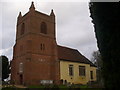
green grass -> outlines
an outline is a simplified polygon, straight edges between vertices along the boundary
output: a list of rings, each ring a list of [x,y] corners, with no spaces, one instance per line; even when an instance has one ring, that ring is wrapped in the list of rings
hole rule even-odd
[[[58,85],[60,86],[56,85],[46,85],[48,86],[40,85],[36,86],[32,85],[33,86],[28,86],[28,88],[69,88],[65,85]]]
[[[86,85],[80,85],[80,88],[90,88]]]
[[[70,88],[88,88],[88,86],[86,85],[74,85],[70,86],[64,85],[46,85],[48,86],[40,85],[36,86],[32,85],[33,86],[28,86],[28,88],[61,88],[59,89],[67,88],[65,89]]]
[[[28,88],[45,88],[45,86],[41,85],[36,85],[38,86],[34,85],[31,85],[33,86],[28,86]]]
[[[88,90],[93,90],[93,88],[91,88],[87,85],[73,85],[69,86],[65,85],[30,85],[32,86],[27,86],[27,88],[26,88],[22,88],[22,89],[23,90],[27,90],[28,87],[29,88],[33,89],[31,88],[39,88],[41,90],[43,89],[44,90],[48,88],[53,88],[51,89],[56,88],[58,88],[60,90],[65,90],[63,89],[67,90],[71,90],[69,89],[74,90],[72,89],[77,88],[81,90],[85,90],[90,89]],[[8,87],[2,88],[2,90],[21,90],[21,89],[21,88],[17,88],[13,86]],[[103,90],[100,88],[94,88],[94,90]]]
[[[57,87],[62,88],[69,88],[65,85],[60,85]]]

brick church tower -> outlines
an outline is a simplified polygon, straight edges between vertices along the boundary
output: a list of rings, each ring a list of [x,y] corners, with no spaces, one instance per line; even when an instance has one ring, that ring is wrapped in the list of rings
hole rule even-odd
[[[16,42],[15,46],[14,44],[13,58],[11,65],[12,69],[11,70],[11,81],[16,84],[22,84],[29,85],[47,83],[53,83],[58,84],[60,79],[59,70],[59,62],[57,54],[57,47],[55,31],[55,16],[53,11],[52,9],[50,15],[47,15],[42,13],[35,10],[34,4],[33,1],[29,9],[29,12],[22,16],[20,11],[17,22]]]

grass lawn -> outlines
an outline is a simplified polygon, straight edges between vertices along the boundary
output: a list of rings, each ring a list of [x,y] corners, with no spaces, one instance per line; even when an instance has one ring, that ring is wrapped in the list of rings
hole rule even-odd
[[[67,88],[65,89],[70,88],[88,88],[88,86],[86,85],[71,85],[73,86],[62,85],[56,86],[58,85],[50,85],[46,86],[42,85],[37,85],[39,86],[28,86],[28,88]]]

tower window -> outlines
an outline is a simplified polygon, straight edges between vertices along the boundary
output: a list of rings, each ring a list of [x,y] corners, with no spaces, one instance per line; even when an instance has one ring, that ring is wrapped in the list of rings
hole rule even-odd
[[[45,50],[45,45],[43,43],[43,50]]]
[[[40,48],[41,50],[45,50],[45,44],[40,44]]]
[[[40,48],[42,51],[42,44],[40,44]]]
[[[21,35],[23,35],[25,30],[25,24],[23,23],[21,27]]]
[[[46,34],[47,34],[47,26],[45,22],[42,22],[41,25],[41,33]]]

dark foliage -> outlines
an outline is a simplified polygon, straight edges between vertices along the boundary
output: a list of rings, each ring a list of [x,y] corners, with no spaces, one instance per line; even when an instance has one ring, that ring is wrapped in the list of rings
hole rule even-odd
[[[2,61],[2,80],[3,82],[5,78],[6,80],[9,76],[10,72],[10,67],[8,59],[6,56],[0,56],[0,61]]]
[[[102,72],[103,64],[101,55],[99,51],[94,51],[92,54],[92,59],[91,59],[93,63],[97,66],[97,72],[96,70],[97,74],[97,82],[99,85],[99,86],[103,87],[103,83]]]
[[[104,84],[106,88],[119,88],[120,82],[120,50],[120,18],[120,3],[116,2],[112,3],[108,2],[91,2],[89,7],[90,7],[91,18],[94,20],[92,21],[94,25],[95,32],[97,40],[98,47],[102,57],[103,63],[103,72],[102,70],[104,80]]]

